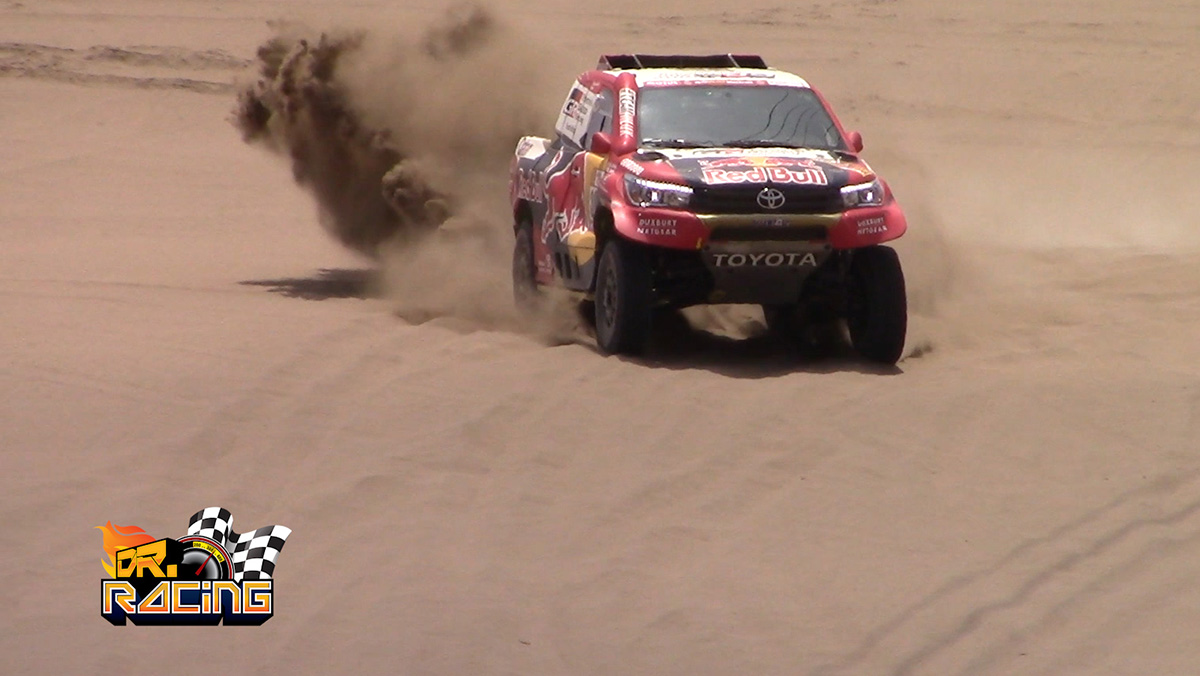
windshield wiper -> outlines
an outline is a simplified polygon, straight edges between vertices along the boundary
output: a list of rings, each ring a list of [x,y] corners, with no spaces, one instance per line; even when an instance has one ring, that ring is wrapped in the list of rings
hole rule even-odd
[[[794,144],[786,143],[777,140],[763,139],[748,139],[746,140],[739,140],[722,143],[721,147],[740,148],[768,148],[775,147],[797,149],[803,147]]]
[[[706,144],[679,138],[673,139],[667,139],[649,138],[642,141],[642,146],[652,147],[675,148],[689,148],[700,147]]]

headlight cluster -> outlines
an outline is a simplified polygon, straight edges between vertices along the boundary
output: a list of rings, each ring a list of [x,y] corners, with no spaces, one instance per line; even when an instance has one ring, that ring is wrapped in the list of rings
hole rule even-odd
[[[878,179],[871,182],[846,186],[841,189],[844,208],[851,208],[871,206],[882,206],[884,198],[884,188]]]
[[[674,184],[644,180],[628,173],[625,177],[625,188],[630,203],[640,207],[653,207],[684,208],[689,204],[693,191],[690,187]]]

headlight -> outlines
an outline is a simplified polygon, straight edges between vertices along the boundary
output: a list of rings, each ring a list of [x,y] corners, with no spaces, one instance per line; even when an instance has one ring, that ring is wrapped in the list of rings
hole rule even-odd
[[[631,204],[641,207],[653,207],[684,208],[689,204],[693,191],[690,187],[674,184],[644,180],[628,173],[625,177],[626,193]]]
[[[868,183],[846,186],[841,189],[842,198],[845,208],[851,208],[883,205],[884,193],[883,187],[878,179]]]

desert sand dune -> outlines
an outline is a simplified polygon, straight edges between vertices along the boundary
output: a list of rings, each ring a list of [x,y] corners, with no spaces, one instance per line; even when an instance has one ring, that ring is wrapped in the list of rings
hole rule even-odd
[[[26,0],[0,3],[0,435],[3,451],[0,673],[250,672],[452,674],[1194,674],[1200,671],[1200,193],[1192,187],[1200,162],[1200,8],[1191,2],[1001,2],[973,5],[925,0],[859,0],[813,4],[617,1],[583,14],[576,2],[498,0],[487,7],[504,49],[469,69],[416,69],[399,61],[443,15],[442,3]],[[503,184],[494,156],[516,130],[547,123],[571,78],[604,51],[754,51],[820,86],[909,210],[911,231],[898,245],[910,282],[914,316],[906,360],[882,373],[841,352],[805,355],[757,336],[754,312],[691,313],[713,332],[665,325],[646,360],[602,358],[572,322],[527,328],[509,312]],[[255,74],[256,49],[276,35],[364,29],[369,51],[340,77],[364,126],[392,131],[389,143],[455,210],[432,246],[352,253],[287,156],[244,141],[230,119]],[[247,527],[278,522],[294,529],[278,563],[275,618],[260,628],[112,628],[97,613],[102,539],[93,528],[110,521],[177,538],[194,510],[219,503]],[[516,100],[496,86],[529,79]],[[470,129],[464,148],[445,130]]]

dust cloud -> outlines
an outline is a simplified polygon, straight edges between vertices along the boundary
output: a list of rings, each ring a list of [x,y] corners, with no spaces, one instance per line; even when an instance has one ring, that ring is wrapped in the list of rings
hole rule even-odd
[[[390,29],[342,27],[319,29],[296,23],[274,22],[274,35],[258,49],[254,78],[239,88],[234,121],[246,141],[277,153],[289,161],[295,181],[314,195],[322,225],[342,244],[380,262],[382,283],[406,321],[464,322],[473,327],[518,328],[510,292],[511,219],[507,200],[507,169],[516,140],[524,134],[547,134],[562,88],[575,71],[557,71],[546,49],[485,8],[469,5],[454,8],[427,25]],[[1059,292],[1064,271],[1093,265],[1088,250],[1160,249],[1197,246],[1196,196],[1172,179],[1185,174],[1190,158],[1147,152],[1136,158],[1137,171],[1130,171],[1130,152],[1116,165],[1109,150],[1079,147],[1033,158],[1020,148],[981,157],[967,148],[932,159],[909,148],[883,146],[867,153],[891,183],[909,218],[910,232],[896,243],[906,269],[911,315],[908,356],[920,356],[941,345],[970,342],[1016,327],[1080,321],[1078,305]],[[764,328],[755,308],[696,308],[687,315],[694,327],[734,337],[752,336]],[[558,319],[551,322],[555,334],[576,330]]]
[[[240,87],[233,119],[246,142],[268,148],[289,160],[295,181],[315,197],[322,225],[344,246],[381,262],[382,281],[403,317],[417,323],[444,316],[488,326],[511,325],[513,310],[509,280],[512,235],[507,193],[508,165],[519,136],[547,132],[559,93],[552,78],[530,42],[484,7],[466,4],[451,9],[428,26],[388,30],[344,28],[321,30],[295,23],[272,23],[275,34],[257,50],[256,78]]]

